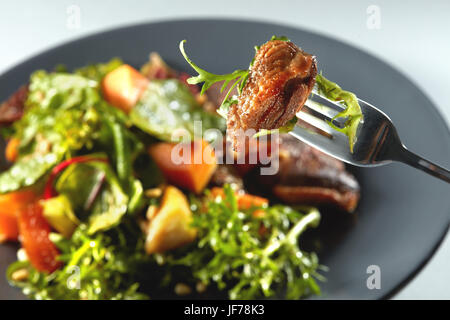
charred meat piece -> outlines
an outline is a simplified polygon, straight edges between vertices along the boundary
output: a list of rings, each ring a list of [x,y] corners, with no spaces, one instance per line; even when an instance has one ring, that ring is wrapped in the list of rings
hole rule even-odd
[[[279,181],[273,188],[273,193],[282,200],[288,203],[310,203],[317,204],[328,203],[336,205],[349,212],[353,211],[356,207],[359,201],[360,191],[359,185],[354,176],[345,170],[345,165],[340,161],[329,156],[289,135],[281,136],[280,155]]]
[[[0,125],[9,125],[18,120],[22,117],[25,105],[25,102],[28,96],[28,84],[21,87],[14,93],[4,102],[0,106]]]
[[[347,211],[352,212],[356,207],[359,201],[360,191],[359,185],[354,176],[346,171],[344,164],[340,161],[333,158],[287,134],[280,135],[280,155],[279,170],[275,177],[269,175],[266,181],[266,187],[269,183],[273,194],[278,198],[283,201],[290,204],[330,204],[335,205]]]
[[[240,130],[254,129],[257,131],[261,129],[273,129],[281,127],[291,120],[304,104],[314,85],[317,69],[315,57],[303,51],[290,41],[272,40],[261,46],[257,52],[246,83],[238,99],[238,103],[230,107],[227,119],[227,134],[233,144],[234,150],[240,151]]]

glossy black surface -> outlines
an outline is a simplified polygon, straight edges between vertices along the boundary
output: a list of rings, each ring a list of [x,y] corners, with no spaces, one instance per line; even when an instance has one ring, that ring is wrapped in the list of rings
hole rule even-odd
[[[253,46],[262,43],[274,35],[285,35],[305,50],[317,56],[319,69],[330,79],[386,112],[391,117],[404,143],[412,149],[445,166],[450,167],[450,137],[448,127],[431,102],[411,81],[385,63],[364,52],[332,39],[289,27],[255,22],[216,20],[187,20],[144,24],[109,31],[71,42],[45,52],[15,67],[0,77],[0,100],[4,99],[28,79],[30,73],[39,68],[52,69],[55,65],[63,63],[72,68],[95,62],[105,61],[116,55],[135,67],[144,64],[150,51],[158,51],[165,60],[175,68],[191,72],[178,50],[179,40],[187,39],[186,50],[191,58],[207,70],[219,73],[227,73],[237,68],[246,68],[254,53]],[[321,262],[331,269],[326,275],[328,281],[322,284],[324,299],[375,299],[389,296],[416,272],[429,258],[447,231],[450,219],[450,186],[404,164],[393,164],[385,167],[369,169],[353,169],[362,186],[361,202],[354,217],[337,212],[328,212],[324,215],[322,225],[313,235],[322,239],[322,246],[319,252]],[[8,286],[4,276],[7,265],[15,259],[15,246],[0,246],[0,299],[19,299],[23,297],[19,291]],[[368,265],[378,265],[381,269],[381,290],[369,290],[366,285]]]

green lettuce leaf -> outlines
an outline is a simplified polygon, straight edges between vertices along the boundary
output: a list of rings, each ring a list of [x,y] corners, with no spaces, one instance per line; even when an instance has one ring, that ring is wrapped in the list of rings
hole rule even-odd
[[[336,130],[341,132],[347,135],[349,140],[350,150],[353,153],[353,148],[356,141],[358,127],[363,119],[362,112],[355,94],[351,92],[343,90],[340,86],[319,74],[316,77],[316,83],[318,87],[318,93],[333,101],[339,102],[345,105],[346,109],[334,117],[329,123],[330,126]],[[332,121],[338,118],[346,118],[345,125],[343,128],[339,128],[332,123]]]
[[[0,194],[11,192],[33,185],[51,169],[56,164],[62,159],[62,155],[55,153],[49,153],[45,154],[36,154],[29,158],[21,158],[17,161],[6,171],[0,174]]]
[[[94,233],[101,230],[110,229],[117,225],[128,209],[128,204],[129,198],[123,189],[116,175],[107,163],[99,162],[89,162],[87,163],[73,164],[61,175],[56,184],[56,190],[61,194],[65,195],[70,201],[73,208],[76,212],[79,219],[88,225],[87,233]],[[94,201],[90,198],[95,195]],[[139,200],[133,199],[134,203]],[[139,193],[138,189],[135,193]]]
[[[150,82],[147,89],[138,103],[133,109],[130,114],[131,122],[142,130],[164,141],[173,142],[172,134],[182,129],[193,137],[194,131],[194,121],[201,121],[203,131],[212,128],[216,128],[223,131],[225,128],[225,121],[219,116],[205,112],[198,104],[186,86],[176,79],[169,80],[154,80]]]

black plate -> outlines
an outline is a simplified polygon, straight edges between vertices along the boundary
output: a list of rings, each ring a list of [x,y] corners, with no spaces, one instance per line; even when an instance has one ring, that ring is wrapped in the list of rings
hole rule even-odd
[[[45,52],[15,67],[0,77],[0,100],[7,98],[14,90],[27,81],[30,73],[39,68],[50,69],[61,62],[71,68],[82,66],[89,63],[105,61],[117,55],[136,67],[143,64],[151,51],[158,51],[165,60],[174,67],[191,72],[178,50],[179,40],[187,39],[186,49],[190,56],[208,70],[220,73],[227,73],[237,68],[246,68],[254,52],[253,46],[264,42],[273,35],[285,35],[305,50],[317,56],[319,68],[327,77],[383,110],[392,118],[405,144],[412,149],[446,166],[450,167],[450,137],[448,127],[431,102],[411,81],[387,64],[360,50],[332,39],[308,32],[288,27],[263,23],[223,20],[190,20],[152,23],[122,28],[94,35],[65,44]],[[327,274],[328,281],[322,284],[324,299],[375,299],[389,296],[416,273],[431,256],[445,235],[449,225],[450,209],[449,185],[400,163],[380,168],[357,170],[356,174],[362,185],[362,198],[356,214],[357,219],[349,219],[340,213],[325,215],[320,235],[324,241],[320,254],[321,261],[331,269]],[[0,299],[11,299],[24,298],[19,291],[9,287],[3,275],[8,264],[15,259],[15,246],[0,246]],[[369,290],[366,285],[367,275],[366,270],[369,265],[378,265],[381,270],[381,289]]]

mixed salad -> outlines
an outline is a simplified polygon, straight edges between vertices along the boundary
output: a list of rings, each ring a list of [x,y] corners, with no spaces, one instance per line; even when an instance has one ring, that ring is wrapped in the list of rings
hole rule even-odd
[[[19,288],[29,297],[35,299],[127,299],[168,298],[176,296],[201,297],[219,296],[234,299],[276,298],[297,299],[321,292],[317,280],[324,280],[319,271],[327,269],[320,265],[316,253],[302,250],[300,237],[305,230],[316,227],[320,219],[319,211],[305,200],[291,205],[264,191],[258,190],[245,175],[259,165],[218,164],[212,145],[215,136],[194,137],[194,121],[202,121],[203,130],[213,128],[225,133],[227,123],[216,111],[225,107],[201,91],[187,74],[173,70],[155,53],[151,53],[149,61],[138,70],[117,58],[105,63],[91,65],[68,72],[63,65],[50,72],[39,69],[30,76],[29,82],[0,107],[15,114],[11,121],[1,121],[1,132],[7,141],[6,153],[9,168],[0,174],[0,241],[19,241],[18,260],[9,266],[6,277],[11,285]],[[192,159],[200,155],[201,162],[175,163],[171,154],[180,143],[191,152]],[[190,141],[178,141],[173,134],[181,129],[192,134]],[[245,81],[246,72],[236,75],[240,81]]]

